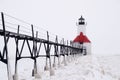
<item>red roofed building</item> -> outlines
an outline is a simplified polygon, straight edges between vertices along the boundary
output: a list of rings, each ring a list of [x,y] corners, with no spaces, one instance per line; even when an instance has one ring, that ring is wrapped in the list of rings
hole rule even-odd
[[[86,43],[90,43],[90,41],[85,34],[84,36],[82,32],[79,33],[81,34],[77,36],[73,41],[73,42]]]
[[[73,46],[76,47],[83,49],[83,52],[81,53],[86,54],[91,54],[91,42],[86,35],[85,30],[86,32],[86,26],[85,19],[81,16],[82,17],[78,20],[77,27],[78,25],[77,31],[78,35],[73,41]]]

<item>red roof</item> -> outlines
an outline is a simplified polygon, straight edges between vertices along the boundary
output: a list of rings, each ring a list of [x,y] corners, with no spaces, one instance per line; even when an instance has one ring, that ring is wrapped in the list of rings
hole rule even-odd
[[[73,41],[73,42],[86,43],[90,43],[90,41],[85,34],[84,36],[82,32],[81,31],[80,35],[77,36]]]

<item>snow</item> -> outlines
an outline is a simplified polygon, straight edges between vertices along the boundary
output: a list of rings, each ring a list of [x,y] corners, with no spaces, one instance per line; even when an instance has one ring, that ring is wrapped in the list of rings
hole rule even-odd
[[[113,55],[105,56],[97,55],[93,55],[81,56],[79,55],[74,58],[72,56],[71,60],[67,60],[67,66],[64,66],[61,62],[61,66],[56,66],[55,70],[55,74],[54,76],[50,76],[50,75],[49,71],[44,71],[43,69],[45,64],[44,63],[38,64],[38,71],[41,76],[41,79],[35,79],[35,78],[31,76],[33,67],[33,61],[29,59],[19,61],[18,70],[18,72],[19,80],[120,80],[120,55]],[[0,63],[0,65],[3,65],[1,66],[0,67],[0,80],[7,80],[6,75],[6,68],[4,64]],[[14,71],[15,70],[12,70],[12,74]],[[39,58],[38,63],[40,60]],[[13,65],[10,66],[13,67]],[[4,71],[5,73],[2,72]],[[42,58],[41,59],[42,61]]]

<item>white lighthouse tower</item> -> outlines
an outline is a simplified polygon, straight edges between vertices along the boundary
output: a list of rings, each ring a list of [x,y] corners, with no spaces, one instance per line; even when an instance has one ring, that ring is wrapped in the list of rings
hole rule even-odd
[[[81,31],[85,36],[86,32],[86,26],[85,19],[81,16],[78,20],[77,24],[76,22],[77,28],[77,34],[79,35]]]
[[[76,47],[83,49],[82,50],[81,54],[82,53],[83,54],[87,54],[85,55],[91,54],[91,42],[86,35],[86,26],[85,19],[81,16],[78,20],[77,24],[76,22],[77,28],[77,36],[73,41],[73,46]]]

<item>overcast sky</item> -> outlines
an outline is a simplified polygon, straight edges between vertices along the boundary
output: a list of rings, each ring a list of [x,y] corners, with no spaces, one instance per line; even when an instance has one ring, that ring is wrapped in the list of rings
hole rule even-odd
[[[92,52],[97,54],[100,53],[105,54],[118,53],[120,54],[120,11],[120,0],[0,0],[0,11],[21,19],[33,24],[34,24],[40,27],[60,36],[64,37],[65,39],[72,40],[77,36],[77,28],[76,23],[78,19],[82,14],[84,18],[85,18],[87,23],[86,32],[89,39],[91,40],[92,44]]]

